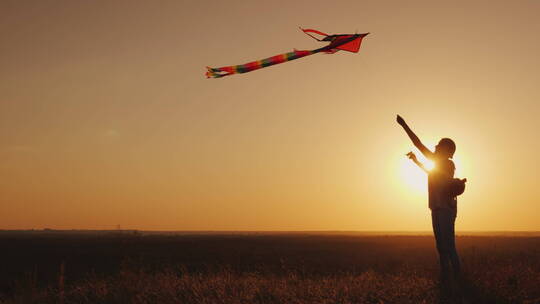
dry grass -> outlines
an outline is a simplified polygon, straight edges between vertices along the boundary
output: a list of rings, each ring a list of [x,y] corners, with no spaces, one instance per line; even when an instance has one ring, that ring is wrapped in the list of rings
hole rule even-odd
[[[214,274],[190,274],[167,271],[151,274],[142,272],[124,271],[114,277],[103,279],[91,278],[72,286],[65,293],[65,303],[206,303],[210,304],[219,303],[368,303],[433,303],[438,295],[433,281],[418,276],[402,275],[383,275],[370,271],[357,275],[341,275],[333,277],[306,277],[292,273],[281,276],[266,276],[252,273],[236,274],[230,271],[224,270]],[[56,289],[52,288],[35,294],[30,298],[26,296],[16,299],[12,302],[57,303],[60,292]]]
[[[114,271],[69,272],[70,267],[81,266],[71,261],[58,269],[53,280],[40,280],[35,273],[19,278],[9,296],[4,296],[2,303],[230,303],[466,303],[540,303],[540,240],[536,238],[459,238],[465,277],[460,283],[454,281],[448,289],[441,289],[437,280],[437,267],[431,237],[357,237],[325,236],[293,238],[289,237],[246,237],[236,238],[213,236],[200,238],[178,237],[159,239],[132,239],[137,249],[152,248],[141,257],[123,260]],[[91,254],[105,258],[120,248],[131,255],[136,250],[123,247],[107,248],[106,254],[100,255],[99,251]]]
[[[472,281],[461,285],[453,283],[450,289],[445,292],[440,290],[436,280],[414,273],[382,274],[371,270],[358,274],[342,274],[334,276],[307,276],[296,273],[289,273],[282,275],[266,275],[254,273],[238,274],[231,270],[225,269],[212,273],[191,274],[186,272],[166,270],[155,273],[131,270],[123,270],[115,276],[105,278],[91,277],[72,285],[65,292],[54,287],[27,294],[23,294],[5,303],[59,303],[61,294],[66,303],[199,303],[215,304],[222,303],[238,304],[243,303],[318,303],[323,304],[344,303],[540,303],[540,296],[537,285],[540,273],[528,271],[518,266],[511,269],[487,269]]]

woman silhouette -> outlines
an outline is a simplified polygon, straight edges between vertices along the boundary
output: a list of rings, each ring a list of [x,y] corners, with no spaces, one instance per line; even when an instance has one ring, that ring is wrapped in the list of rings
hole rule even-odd
[[[425,147],[417,136],[409,127],[401,116],[397,115],[397,121],[403,128],[415,146],[428,159],[434,162],[434,168],[428,171],[417,159],[415,154],[411,152],[406,155],[428,174],[428,193],[429,207],[431,211],[433,232],[435,236],[437,249],[439,254],[441,273],[441,282],[448,281],[450,264],[451,264],[455,278],[459,277],[460,271],[460,263],[455,244],[455,221],[457,213],[457,198],[447,189],[453,180],[455,169],[455,165],[451,159],[455,153],[456,147],[455,143],[449,138],[442,138],[437,145],[434,152]]]

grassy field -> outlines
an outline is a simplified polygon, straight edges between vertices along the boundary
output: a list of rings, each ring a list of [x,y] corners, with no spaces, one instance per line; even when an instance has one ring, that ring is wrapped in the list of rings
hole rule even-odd
[[[214,234],[210,233],[154,234],[135,232],[0,232],[0,303],[540,303],[540,236],[459,236],[456,240],[463,264],[464,278],[459,282],[452,282],[450,289],[441,289],[438,283],[438,266],[433,237],[429,235],[372,235],[337,233],[242,233]]]

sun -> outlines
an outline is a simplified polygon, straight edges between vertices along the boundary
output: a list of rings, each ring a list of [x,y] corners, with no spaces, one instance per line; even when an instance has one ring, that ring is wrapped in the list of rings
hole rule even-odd
[[[424,193],[427,193],[427,175],[424,171],[414,164],[411,160],[404,156],[405,157],[400,158],[400,179],[412,190]],[[431,170],[434,166],[433,162],[426,159],[420,155],[418,155],[418,160],[423,163],[426,169]]]

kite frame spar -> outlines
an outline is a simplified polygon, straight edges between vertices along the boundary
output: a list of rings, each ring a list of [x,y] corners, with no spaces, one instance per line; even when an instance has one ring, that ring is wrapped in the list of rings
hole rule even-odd
[[[329,35],[314,29],[304,29],[300,28],[305,34],[320,42],[324,41],[330,43],[329,45],[313,50],[294,50],[290,52],[251,62],[245,64],[215,68],[207,67],[207,71],[206,74],[207,78],[220,78],[225,76],[229,76],[234,74],[250,72],[259,69],[297,59],[321,52],[331,54],[341,50],[357,53],[358,52],[363,38],[370,33],[354,34],[347,34]],[[324,37],[323,39],[319,39],[309,33],[320,35]]]

